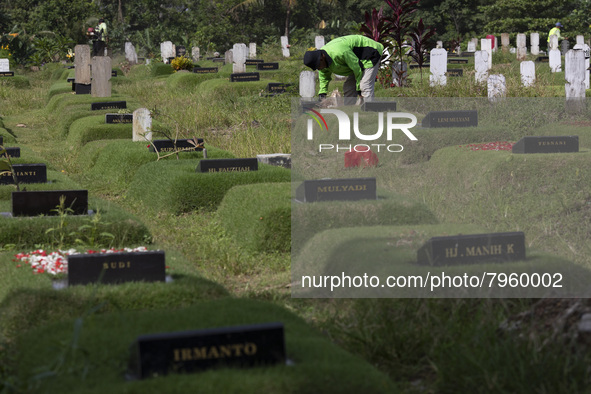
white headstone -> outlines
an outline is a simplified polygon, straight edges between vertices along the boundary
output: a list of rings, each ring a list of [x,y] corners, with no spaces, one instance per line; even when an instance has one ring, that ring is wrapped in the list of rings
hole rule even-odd
[[[475,79],[477,83],[485,83],[488,78],[488,69],[489,71],[488,63],[489,53],[486,51],[476,51],[474,56],[475,72]]]
[[[324,36],[315,36],[315,48],[317,49],[321,49],[325,44],[325,40]]]
[[[557,49],[551,49],[549,52],[549,65],[552,73],[553,72],[560,72],[562,71],[561,64],[561,52]]]
[[[248,49],[245,43],[238,43],[233,45],[232,53],[233,71],[235,73],[242,73],[246,72],[246,68],[245,64],[247,57],[248,53]]]
[[[441,41],[437,41],[436,44],[436,48],[439,49],[443,48],[443,42]]]
[[[149,110],[145,108],[139,108],[133,112],[133,130],[132,141],[139,141],[152,140],[152,133],[151,129],[152,125],[152,121],[151,114]]]
[[[75,66],[75,83],[88,85],[91,84],[91,54],[89,45],[75,45],[75,58],[74,62]]]
[[[478,46],[478,38],[474,38],[476,37],[473,38],[469,41],[472,42],[474,46],[475,50],[473,51],[476,51]]]
[[[527,54],[526,39],[526,35],[521,33],[517,34],[516,43],[517,50],[516,52],[516,56],[518,61],[522,61],[525,60]]]
[[[581,45],[585,44],[584,37],[583,35],[577,35],[576,38],[576,44],[580,44]]]
[[[585,70],[586,68],[585,81],[586,89],[590,89],[590,65],[590,58],[591,50],[588,44],[583,44],[583,51],[585,58]]]
[[[1,59],[0,60],[0,72],[9,72],[10,70],[9,59],[3,58]]]
[[[486,51],[489,55],[488,60],[488,68],[491,69],[492,67],[492,40],[490,39],[484,38],[486,39],[481,39],[481,49],[482,51]]]
[[[168,64],[169,62],[168,58],[173,58],[176,56],[175,47],[171,41],[165,41],[160,44],[160,46],[161,56],[164,63]]]
[[[249,51],[248,55],[250,59],[256,59],[257,53],[257,47],[256,43],[249,43]]]
[[[302,71],[300,74],[300,95],[302,98],[309,99],[315,96],[316,92],[316,72],[312,71]]]
[[[284,57],[290,57],[290,53],[289,46],[288,37],[286,36],[281,36],[280,40],[281,40],[282,53]]]
[[[467,52],[476,52],[476,43],[472,42],[474,41],[469,41],[467,44]]]
[[[91,93],[92,97],[111,97],[111,81],[110,81],[112,74],[112,62],[110,57],[106,56],[96,56],[92,58],[92,76]]]
[[[531,33],[530,38],[531,49],[530,50],[531,54],[536,56],[540,54],[539,47],[539,33]]]
[[[199,62],[200,60],[200,51],[199,47],[192,47],[192,51],[191,53],[193,62]]]
[[[225,52],[224,56],[225,60],[225,64],[232,64],[233,62],[233,51],[231,50],[229,50]]]
[[[487,81],[488,93],[488,97],[490,102],[495,102],[500,100],[506,96],[506,81],[504,75],[497,74],[489,76]]]
[[[535,63],[532,61],[524,61],[520,63],[520,67],[521,81],[524,87],[530,87],[534,85],[536,79],[535,72]]]
[[[549,51],[554,49],[558,49],[558,44],[559,46],[558,40],[558,36],[557,36],[553,34],[553,35],[550,36],[550,38],[548,46]]]
[[[137,64],[138,60],[137,54],[134,45],[130,42],[126,42],[125,45],[125,56],[126,60],[131,64],[129,65],[133,65]]]
[[[570,83],[580,82],[585,80],[585,57],[583,51],[575,50],[570,50],[566,53],[565,60],[565,80]]]
[[[430,51],[430,86],[446,86],[447,61],[447,51],[442,48],[436,48]]]

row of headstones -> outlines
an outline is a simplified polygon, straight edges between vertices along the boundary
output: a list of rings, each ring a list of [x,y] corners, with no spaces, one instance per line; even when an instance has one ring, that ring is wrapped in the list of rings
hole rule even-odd
[[[14,72],[10,71],[10,68],[9,59],[4,58],[0,58],[0,77],[13,76],[14,76]]]
[[[516,51],[515,52],[519,60],[527,54],[526,38],[526,34],[521,33],[516,36]],[[540,45],[539,47],[540,38],[539,33],[530,33],[530,53],[536,56],[540,54]],[[510,39],[508,33],[501,33],[501,43],[502,49],[510,49]],[[548,46],[548,50],[559,49],[558,37],[555,35],[551,35]],[[472,38],[467,45],[467,52],[476,52],[478,43],[478,38]],[[585,40],[583,35],[576,35],[576,45],[572,49],[582,49],[585,44]],[[492,52],[498,49],[498,38],[489,34],[486,39],[491,39]],[[564,39],[560,46],[563,57],[569,49],[569,42]],[[482,44],[484,39],[481,39],[481,50],[487,50]],[[442,48],[442,42],[438,41],[438,47]]]
[[[86,93],[90,86],[90,92],[93,97],[111,97],[111,83],[110,79],[112,75],[112,62],[110,57],[106,56],[96,56],[91,58],[90,45],[75,45],[75,59],[74,63],[75,69],[75,77],[74,81],[76,89],[76,93]],[[84,87],[87,89],[77,89]]]

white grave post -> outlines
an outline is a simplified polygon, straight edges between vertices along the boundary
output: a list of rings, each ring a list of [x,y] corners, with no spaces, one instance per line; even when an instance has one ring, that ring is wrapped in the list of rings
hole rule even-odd
[[[530,49],[531,54],[536,56],[539,55],[539,33],[531,33],[530,37],[531,51]]]
[[[497,102],[506,97],[506,81],[504,75],[496,74],[494,75],[490,75],[487,80],[488,96],[490,102]]]
[[[476,51],[474,56],[475,72],[475,77],[476,83],[485,83],[488,78],[488,61],[489,53],[486,51]]]
[[[242,43],[234,44],[232,51],[233,71],[235,73],[242,73],[246,72],[246,66],[245,64],[247,57],[248,50],[246,44]]]
[[[474,41],[469,41],[467,44],[467,52],[476,52],[476,43],[472,42]]]
[[[249,59],[256,59],[257,53],[257,48],[256,43],[249,43],[248,51],[248,55]]]
[[[581,45],[585,44],[584,40],[584,36],[582,35],[577,35],[576,38],[576,44]]]
[[[553,72],[560,72],[562,71],[561,66],[561,52],[557,49],[551,49],[549,52],[549,65],[552,73]]]
[[[520,63],[520,67],[521,81],[524,87],[530,87],[534,85],[536,79],[535,74],[535,63],[532,61],[524,61]]]
[[[317,50],[322,48],[325,44],[325,40],[324,36],[315,36],[315,47]]]
[[[151,114],[149,110],[145,108],[139,108],[133,112],[132,133],[132,141],[145,141],[146,139],[150,141],[152,140],[152,133],[151,129],[152,125],[152,121]]]
[[[502,51],[507,51],[509,50],[510,42],[509,34],[507,33],[502,33],[501,36]]]
[[[590,61],[591,53],[590,55],[591,50],[588,44],[583,44],[583,51],[585,59],[585,71],[586,69],[585,76],[585,81],[586,89],[590,89],[590,70],[589,70],[591,66]]]
[[[233,62],[233,50],[229,50],[225,52],[224,57],[225,60],[224,61],[225,64],[232,64]]]
[[[472,42],[474,46],[474,53],[477,49],[478,45],[478,38],[474,38],[476,37],[473,38],[469,41]]]
[[[548,45],[548,51],[558,49],[558,44],[559,46],[558,40],[558,36],[553,34],[553,35],[550,36],[549,44]]]
[[[575,50],[570,50],[566,53],[565,60],[565,78],[566,82],[565,86],[566,100],[566,104],[569,110],[576,110],[584,108],[586,88],[585,83],[585,76],[586,72],[585,65],[585,56],[583,51]]]
[[[443,48],[443,42],[441,41],[437,41],[436,44],[436,48],[439,49]]]
[[[289,48],[288,37],[286,36],[281,36],[280,40],[281,40],[282,53],[284,57],[290,57],[290,52]]]
[[[96,56],[92,58],[92,76],[91,93],[92,97],[111,97],[111,81],[110,81],[112,74],[112,62],[110,57],[106,56]]]
[[[316,93],[316,72],[312,71],[302,71],[300,74],[300,86],[299,88],[300,92],[300,96],[304,99],[310,99],[314,97]]]
[[[174,44],[170,41],[165,41],[160,44],[160,46],[161,56],[164,63],[167,64],[169,63],[169,58],[173,58],[176,56]]]
[[[526,39],[526,35],[521,33],[517,34],[516,43],[517,50],[516,53],[516,57],[518,61],[522,61],[525,60],[527,54]]]
[[[126,42],[125,45],[125,56],[126,60],[131,64],[129,65],[134,65],[138,63],[138,59],[136,51],[134,45],[130,42]]]
[[[0,72],[9,72],[10,70],[9,59],[5,58],[1,58],[3,59],[0,59]]]
[[[481,51],[485,51],[489,54],[488,59],[488,68],[491,69],[492,67],[492,40],[490,39],[484,38],[486,39],[481,39]]]
[[[442,48],[436,48],[430,51],[430,86],[446,86],[447,61],[447,51]]]
[[[91,54],[89,45],[75,45],[75,58],[74,62],[75,68],[75,83],[87,85],[91,84]]]
[[[192,51],[191,53],[193,62],[199,62],[200,60],[200,51],[199,47],[192,47]]]

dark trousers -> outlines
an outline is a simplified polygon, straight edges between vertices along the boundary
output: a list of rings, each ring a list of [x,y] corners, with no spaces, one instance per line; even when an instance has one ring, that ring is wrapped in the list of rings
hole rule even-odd
[[[104,56],[104,52],[106,45],[105,41],[99,40],[97,40],[93,42],[93,47],[92,56]]]

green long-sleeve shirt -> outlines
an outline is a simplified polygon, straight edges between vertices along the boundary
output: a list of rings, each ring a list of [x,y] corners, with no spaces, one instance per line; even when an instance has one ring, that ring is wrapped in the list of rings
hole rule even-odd
[[[379,62],[384,49],[383,45],[367,37],[359,35],[350,35],[337,38],[324,45],[321,49],[325,51],[329,58],[327,67],[319,71],[319,94],[325,94],[328,90],[328,85],[332,78],[332,74],[347,76],[354,74],[356,81],[356,89],[360,90],[359,84],[363,74],[363,69],[371,68]]]

